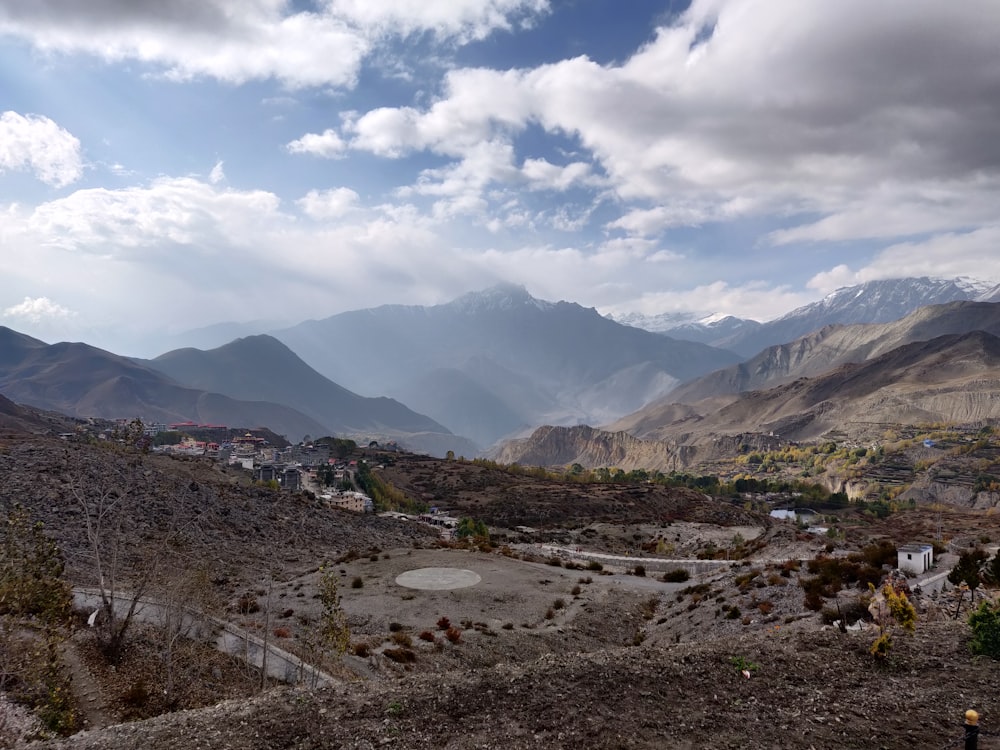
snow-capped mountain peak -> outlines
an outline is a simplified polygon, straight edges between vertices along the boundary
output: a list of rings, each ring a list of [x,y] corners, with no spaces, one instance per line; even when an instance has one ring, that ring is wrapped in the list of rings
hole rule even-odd
[[[541,310],[546,310],[553,307],[553,303],[533,298],[524,286],[510,283],[501,283],[481,291],[471,292],[460,297],[447,304],[448,307],[466,314],[472,314],[486,312],[511,310],[516,308],[533,306]]]

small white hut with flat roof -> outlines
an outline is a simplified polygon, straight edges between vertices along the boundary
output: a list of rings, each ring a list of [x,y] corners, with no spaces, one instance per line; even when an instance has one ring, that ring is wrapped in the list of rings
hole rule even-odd
[[[898,569],[918,575],[928,572],[933,564],[933,548],[931,544],[910,543],[898,547]]]

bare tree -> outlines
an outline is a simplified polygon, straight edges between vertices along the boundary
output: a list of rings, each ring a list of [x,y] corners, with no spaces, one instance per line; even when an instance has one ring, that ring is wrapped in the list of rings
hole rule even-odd
[[[160,488],[149,488],[144,456],[140,452],[115,446],[110,450],[117,460],[103,462],[88,475],[71,482],[71,491],[83,521],[86,538],[84,568],[88,570],[99,600],[98,610],[92,622],[100,650],[111,664],[119,663],[131,627],[146,596],[154,591],[166,565],[196,525],[196,516],[185,509],[190,506],[181,495],[172,497],[168,509],[155,512],[143,507]],[[179,490],[180,495],[191,490]]]
[[[214,629],[210,619],[220,608],[220,603],[212,584],[210,572],[205,567],[177,564],[164,567],[164,573],[155,583],[155,593],[160,614],[158,631],[160,639],[160,650],[163,667],[163,692],[166,703],[171,706],[177,698],[175,694],[178,678],[178,654],[180,645],[185,641],[202,639]]]

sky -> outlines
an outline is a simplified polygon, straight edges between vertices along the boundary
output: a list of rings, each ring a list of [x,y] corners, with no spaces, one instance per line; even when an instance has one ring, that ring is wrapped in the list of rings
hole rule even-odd
[[[299,321],[382,304],[437,304],[502,281],[522,284],[538,299],[574,301],[605,313],[724,313],[765,321],[844,286],[877,279],[922,275],[1000,280],[1000,3],[991,0],[948,3],[932,0],[501,0],[0,0],[0,324],[48,341],[81,340],[124,354],[155,356],[173,334],[225,321]]]

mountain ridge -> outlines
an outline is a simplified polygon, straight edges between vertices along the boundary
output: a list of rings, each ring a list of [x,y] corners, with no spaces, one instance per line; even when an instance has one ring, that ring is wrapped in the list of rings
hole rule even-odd
[[[804,305],[763,323],[722,314],[696,315],[665,313],[660,315],[618,314],[614,319],[678,338],[697,341],[736,352],[744,357],[752,357],[766,347],[786,343],[834,324],[883,323],[899,319],[923,306],[958,301],[1000,301],[1000,284],[990,281],[961,277],[948,279],[924,276],[877,280],[839,288],[818,301]]]
[[[744,391],[771,387],[798,377],[815,376],[838,365],[864,361],[902,345],[943,335],[981,330],[1000,335],[1000,303],[958,301],[944,304],[924,306],[895,322],[876,324],[831,325],[788,343],[771,346],[741,363],[717,371],[681,385],[665,397],[677,403],[692,403],[705,398],[731,395]]]
[[[1000,336],[978,330],[965,333],[944,335],[899,346],[865,362],[844,364],[815,377],[803,377],[768,389],[745,392],[722,401],[707,400],[690,405],[666,404],[641,412],[600,429],[552,426],[535,432],[529,439],[505,443],[495,454],[507,462],[530,463],[530,459],[567,458],[593,468],[602,464],[584,462],[611,455],[605,446],[609,441],[624,450],[615,455],[621,467],[656,469],[686,468],[708,459],[739,452],[736,444],[753,445],[746,437],[775,442],[810,442],[834,432],[860,442],[878,440],[887,424],[994,424],[1000,417]]]
[[[131,418],[138,416],[154,421],[175,422],[192,421],[250,426],[266,425],[276,432],[295,438],[307,433],[317,434],[325,429],[320,423],[288,407],[264,402],[247,402],[187,387],[135,361],[82,343],[70,342],[48,344],[0,326],[0,392],[13,402],[78,417]]]
[[[569,425],[590,419],[605,421],[629,412],[685,379],[737,361],[736,355],[693,342],[683,342],[615,323],[591,309],[567,301],[549,302],[534,299],[523,287],[501,285],[435,306],[387,306],[343,313],[318,321],[309,321],[273,334],[320,373],[356,392],[378,391],[400,399],[454,431],[457,423],[480,425],[474,431],[461,431],[486,446],[507,434],[503,430],[511,424],[537,425],[537,412]],[[476,401],[443,398],[431,388],[416,392],[412,384],[436,371],[460,371],[469,392],[490,393],[493,398]],[[614,411],[603,407],[601,399],[588,394],[603,387],[609,392],[616,376],[629,380],[628,389],[618,388]],[[493,369],[510,374],[501,386],[480,367],[487,360]],[[350,364],[338,357],[330,341],[353,354]],[[522,404],[533,404],[539,408],[525,409]]]
[[[149,366],[180,382],[205,390],[219,392],[244,400],[283,403],[304,413],[310,413],[330,430],[340,433],[358,433],[367,431],[428,432],[448,433],[447,429],[427,417],[416,413],[397,401],[384,397],[362,397],[319,374],[276,338],[265,333],[240,338],[210,350],[186,348],[168,352],[146,362]]]

